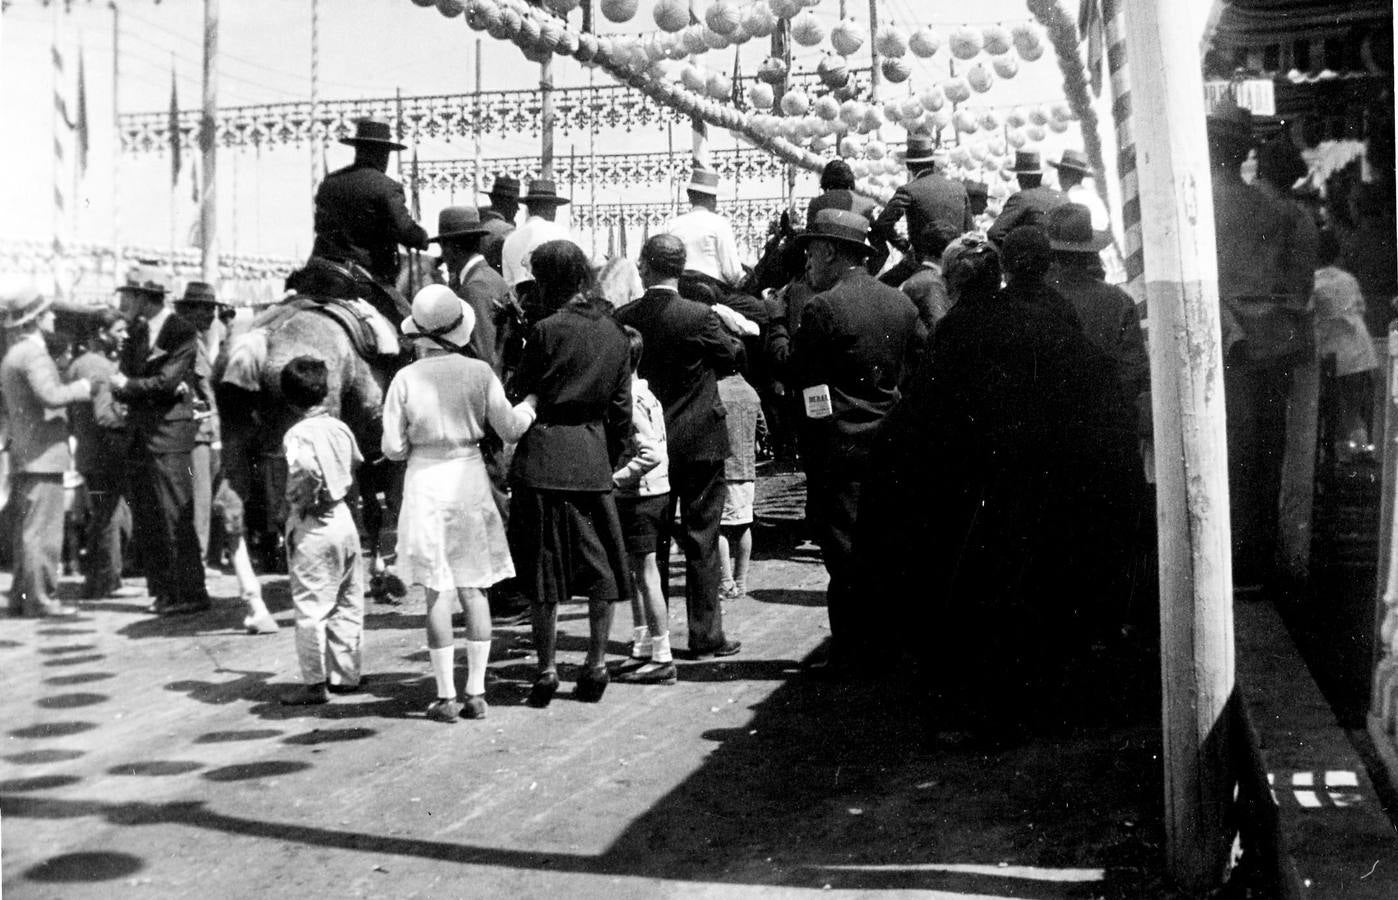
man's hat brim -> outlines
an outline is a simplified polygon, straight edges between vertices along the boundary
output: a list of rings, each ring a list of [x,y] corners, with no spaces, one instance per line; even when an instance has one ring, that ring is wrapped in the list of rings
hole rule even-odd
[[[1088,241],[1081,242],[1057,240],[1050,237],[1050,249],[1056,252],[1066,252],[1097,253],[1112,243],[1112,238],[1109,232],[1094,230],[1092,238]]]
[[[347,137],[338,139],[341,144],[356,147],[361,146],[383,148],[400,151],[407,149],[405,145],[393,140],[362,137]]]
[[[840,244],[850,247],[857,248],[867,254],[871,254],[876,251],[867,241],[841,235],[818,232],[805,231],[798,234],[793,238],[794,244],[803,248],[813,240],[822,240]]]
[[[485,235],[490,233],[490,229],[482,225],[471,228],[442,233],[428,238],[429,242],[435,242],[440,243],[447,242]]]
[[[1088,176],[1094,176],[1095,174],[1093,170],[1087,166],[1078,164],[1071,161],[1051,161],[1047,164],[1057,169],[1076,172]]]
[[[571,203],[570,199],[554,194],[527,194],[519,199],[526,206],[532,203],[552,203],[556,205],[563,205]]]

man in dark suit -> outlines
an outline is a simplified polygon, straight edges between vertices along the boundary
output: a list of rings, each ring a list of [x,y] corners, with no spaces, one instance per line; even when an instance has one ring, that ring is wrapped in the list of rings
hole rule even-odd
[[[311,255],[340,262],[353,261],[364,267],[381,286],[392,287],[398,275],[399,265],[397,248],[399,244],[416,249],[428,249],[427,232],[412,219],[407,208],[402,186],[385,174],[391,150],[403,150],[405,146],[390,139],[390,129],[386,123],[365,119],[358,122],[355,136],[341,139],[341,143],[355,147],[354,163],[326,176],[316,193],[314,223],[316,237]]]
[[[438,234],[428,240],[440,244],[449,286],[471,307],[477,319],[468,345],[473,356],[491,365],[497,375],[501,376],[501,357],[497,347],[497,323],[500,317],[511,306],[511,293],[498,273],[489,267],[480,251],[484,239],[489,234],[476,207],[450,205],[439,213]]]
[[[495,178],[487,195],[491,200],[490,206],[480,209],[482,225],[488,229],[488,234],[481,242],[480,251],[490,266],[499,274],[502,270],[501,252],[505,238],[514,230],[520,203],[520,181],[512,176],[502,174]]]
[[[906,149],[900,153],[911,177],[909,182],[897,189],[884,210],[875,221],[871,231],[877,248],[882,240],[893,241],[895,223],[906,214],[909,240],[918,235],[932,222],[947,223],[962,233],[973,229],[973,220],[968,195],[964,186],[937,173],[936,167],[941,157],[936,145],[928,136],[910,134]],[[906,248],[904,258],[880,279],[895,288],[917,271],[918,261]]]
[[[144,265],[120,289],[123,311],[131,325],[118,370],[111,377],[114,398],[127,405],[134,461],[131,498],[135,533],[154,611],[162,616],[199,612],[210,607],[194,518],[192,454],[200,423],[195,418],[198,331],[166,305],[164,273]]]
[[[734,370],[738,343],[726,335],[716,313],[706,305],[679,297],[678,282],[685,269],[685,246],[675,235],[653,235],[643,246],[638,264],[645,291],[641,298],[617,310],[616,320],[640,331],[646,348],[638,370],[665,408],[671,490],[669,507],[663,521],[673,523],[676,506],[680,510],[683,528],[679,538],[686,557],[686,596],[689,650],[696,657],[732,655],[740,650],[740,643],[726,639],[718,593],[722,577],[717,543],[724,496],[724,461],[729,449],[724,409],[718,394],[717,376]],[[657,561],[663,577],[667,582],[669,534],[662,534]]]
[[[798,239],[807,245],[807,281],[820,292],[807,303],[795,338],[791,365],[795,383],[805,397],[801,453],[807,477],[807,516],[815,528],[830,580],[826,595],[831,628],[831,646],[827,673],[844,676],[867,659],[869,618],[857,609],[853,532],[861,485],[877,427],[899,400],[906,362],[913,347],[918,312],[907,295],[872,278],[862,261],[873,249],[867,241],[869,221],[855,212],[824,209]]]
[[[1000,213],[987,232],[987,236],[998,248],[1012,229],[1031,225],[1043,227],[1044,219],[1051,210],[1068,202],[1067,195],[1058,190],[1042,185],[1043,169],[1040,154],[1036,151],[1016,151],[1015,164],[1011,171],[1015,173],[1021,189],[1007,199]]]

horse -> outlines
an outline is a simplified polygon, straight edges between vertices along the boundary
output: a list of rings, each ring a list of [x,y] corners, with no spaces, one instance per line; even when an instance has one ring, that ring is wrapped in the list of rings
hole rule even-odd
[[[282,495],[286,478],[281,439],[298,416],[281,395],[280,372],[292,358],[309,355],[326,362],[329,387],[326,403],[329,413],[346,422],[367,460],[357,474],[363,525],[371,552],[371,594],[401,595],[405,589],[387,571],[384,539],[396,520],[402,466],[384,460],[380,453],[384,392],[394,373],[412,358],[396,342],[397,323],[411,311],[399,293],[382,289],[357,265],[314,259],[287,278],[288,298],[257,316],[249,330],[231,340],[227,358],[218,375],[229,485],[242,496],[249,511],[248,522],[262,525],[262,539],[249,541],[264,551],[264,566],[275,549],[285,516]],[[358,298],[370,303],[378,317],[379,347],[392,352],[365,356],[341,323],[316,307],[322,302]],[[411,267],[415,284],[443,283],[431,257],[404,258],[404,267]]]

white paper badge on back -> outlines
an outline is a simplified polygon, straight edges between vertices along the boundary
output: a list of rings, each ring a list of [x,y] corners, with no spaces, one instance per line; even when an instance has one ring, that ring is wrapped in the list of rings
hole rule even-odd
[[[820,419],[829,417],[833,415],[832,402],[828,385],[822,384],[811,386],[803,389],[803,398],[806,417],[813,419]]]

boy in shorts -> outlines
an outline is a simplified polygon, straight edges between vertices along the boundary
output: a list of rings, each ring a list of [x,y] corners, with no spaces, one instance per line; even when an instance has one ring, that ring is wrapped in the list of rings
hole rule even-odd
[[[756,439],[758,425],[763,419],[760,399],[753,387],[739,374],[735,373],[720,380],[718,384],[719,395],[725,409],[730,449],[725,462],[725,499],[720,525],[719,547],[723,578],[720,589],[720,598],[725,602],[746,596],[746,581],[752,550],[752,526],[755,489]]]
[[[623,327],[630,344],[633,429],[617,469],[613,474],[616,502],[636,588],[631,599],[633,623],[632,660],[644,660],[642,666],[618,675],[618,681],[646,684],[674,684],[677,679],[668,630],[668,611],[662,591],[657,563],[658,542],[669,493],[668,460],[663,407],[637,372],[643,349],[642,335],[632,326]]]

